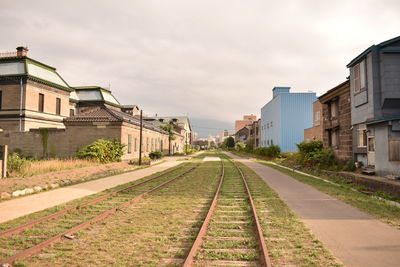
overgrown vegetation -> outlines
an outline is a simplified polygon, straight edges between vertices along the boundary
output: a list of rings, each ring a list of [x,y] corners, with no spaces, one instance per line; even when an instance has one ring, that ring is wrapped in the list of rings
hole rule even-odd
[[[11,177],[27,177],[35,175],[58,171],[77,168],[85,167],[89,166],[98,165],[98,163],[91,160],[79,159],[72,158],[70,159],[45,159],[37,160],[33,158],[29,157],[24,157],[15,152],[8,156],[7,166],[8,176]]]
[[[141,161],[142,165],[150,165],[151,163],[151,159],[148,157],[142,157]],[[131,159],[129,163],[134,165],[138,165],[139,164],[139,160],[140,159],[136,158],[132,160]]]
[[[15,173],[20,173],[24,172],[28,169],[31,164],[31,162],[23,157],[21,157],[18,153],[14,152],[8,157],[7,164],[7,169],[9,173],[11,176],[17,174]]]
[[[48,142],[49,132],[48,128],[39,128],[39,133],[41,134],[42,138],[42,149],[43,157],[47,157],[48,155]]]
[[[199,146],[195,147],[190,144],[185,144],[184,147],[184,151],[186,155],[189,155],[198,151],[199,151]]]
[[[304,166],[314,166],[321,169],[337,169],[338,165],[338,161],[332,149],[324,149],[322,141],[312,141],[310,142],[302,142],[297,145],[299,151],[297,159],[298,163]]]
[[[263,156],[271,158],[275,158],[279,156],[281,151],[279,146],[277,145],[272,145],[268,147],[257,148],[254,150],[254,154]]]
[[[103,163],[107,163],[121,161],[121,157],[123,156],[123,150],[125,145],[121,144],[119,141],[115,140],[112,141],[103,139],[98,139],[98,140],[88,145],[83,148],[77,153],[77,157],[81,159],[85,159],[97,161]]]
[[[161,159],[163,157],[163,153],[159,151],[152,151],[154,152],[150,152],[149,155],[150,159],[154,160],[157,159]]]

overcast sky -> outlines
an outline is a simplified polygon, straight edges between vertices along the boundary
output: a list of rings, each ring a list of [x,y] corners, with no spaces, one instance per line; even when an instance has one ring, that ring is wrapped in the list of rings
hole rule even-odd
[[[241,1],[227,0],[188,0],[73,1],[39,1],[14,1],[2,0],[0,11],[0,51],[13,51],[18,45],[27,45],[30,49],[28,56],[54,67],[71,86],[88,85],[110,86],[113,93],[122,104],[137,104],[147,115],[187,115],[192,118],[214,119],[232,123],[244,114],[260,114],[260,108],[271,99],[273,86],[291,86],[293,91],[315,91],[319,95],[345,80],[348,75],[346,64],[369,46],[400,35],[400,0],[363,0],[359,1],[343,0],[328,1],[318,0]]]

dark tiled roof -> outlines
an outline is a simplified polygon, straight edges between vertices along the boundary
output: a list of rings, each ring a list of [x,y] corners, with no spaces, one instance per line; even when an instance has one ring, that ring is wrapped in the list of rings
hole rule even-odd
[[[69,117],[64,120],[67,122],[115,122],[122,121],[122,119],[117,117],[112,112],[111,114],[110,109],[108,109],[103,107],[100,107],[93,109],[86,112]]]
[[[102,106],[74,116],[64,119],[65,122],[126,122],[140,127],[140,121],[139,119],[128,114],[127,113],[115,110]],[[165,133],[164,131],[156,127],[149,123],[143,122],[143,127],[147,129],[153,130],[158,132]]]

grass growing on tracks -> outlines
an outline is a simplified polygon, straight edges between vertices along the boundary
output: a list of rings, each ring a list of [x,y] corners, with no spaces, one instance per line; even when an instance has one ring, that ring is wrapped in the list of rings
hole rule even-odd
[[[253,171],[241,163],[237,163],[244,173],[253,197],[257,210],[257,214],[260,220],[271,260],[273,266],[281,266],[285,265],[296,266],[341,266],[326,248],[324,248],[323,244],[315,238],[301,221],[268,185]]]
[[[198,229],[199,223],[206,215],[201,209],[200,200],[207,207],[219,180],[220,170],[220,162],[204,162],[199,168],[159,191],[153,193],[142,201],[125,208],[114,216],[108,218],[100,224],[94,225],[84,231],[78,239],[72,240],[65,240],[48,249],[40,255],[30,259],[30,266],[58,266],[62,265],[101,266],[111,265],[116,266],[160,266],[164,258],[181,258],[186,254],[186,250],[179,249],[189,246],[193,241]],[[73,246],[73,251],[64,249]]]
[[[103,212],[119,205],[125,202],[157,185],[170,179],[178,174],[182,173],[192,167],[188,164],[180,169],[175,168],[171,173],[166,174],[166,175],[148,183],[131,189],[128,191],[124,191],[118,194],[93,205],[76,210],[72,210],[71,212],[61,216],[59,218],[40,223],[34,226],[30,229],[24,231],[17,235],[9,237],[0,237],[0,260],[7,258],[17,252],[17,250],[26,249],[33,246],[50,237],[63,232]],[[116,188],[112,191],[128,186],[126,185],[125,185]],[[134,184],[147,179],[143,179],[130,184]],[[10,251],[11,248],[14,251]]]
[[[258,160],[259,163],[275,169],[292,177],[299,181],[312,186],[321,191],[336,198],[361,210],[385,222],[398,228],[400,228],[400,208],[389,204],[384,201],[369,196],[357,191],[352,190],[352,186],[342,183],[340,187],[336,186],[314,178],[305,175],[299,174],[264,161]],[[339,183],[344,180],[339,179],[335,180],[327,178],[329,180]]]
[[[30,221],[39,218],[43,217],[56,212],[67,208],[76,206],[83,203],[99,197],[106,194],[123,188],[132,185],[137,184],[150,179],[163,173],[173,170],[173,171],[164,177],[171,177],[178,173],[183,172],[183,169],[188,169],[192,167],[183,162],[183,165],[179,165],[161,172],[158,172],[153,174],[131,182],[126,184],[120,185],[113,188],[108,189],[101,192],[68,202],[64,204],[53,207],[37,212],[24,216],[22,216],[16,219],[5,222],[0,224],[0,231],[14,227]],[[178,170],[179,166],[184,166],[182,169]]]

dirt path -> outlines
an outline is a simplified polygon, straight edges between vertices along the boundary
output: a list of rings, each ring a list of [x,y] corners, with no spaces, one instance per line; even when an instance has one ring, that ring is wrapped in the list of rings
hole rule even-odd
[[[362,267],[371,266],[389,267],[398,266],[400,261],[400,231],[390,226],[385,224],[365,213],[328,195],[323,193],[312,187],[299,182],[291,177],[271,168],[255,162],[227,153],[231,157],[241,162],[250,168],[266,181],[268,185],[276,191],[288,205],[303,221],[307,225],[320,241],[322,241],[332,252],[337,257],[347,266],[358,266]]]
[[[104,178],[88,182],[74,185],[24,197],[19,198],[6,201],[0,203],[0,223],[25,215],[65,203],[69,201],[100,192],[107,189],[123,184],[139,179],[157,172],[163,171],[174,166],[178,165],[183,162],[170,160],[167,162],[157,165],[127,173]]]

